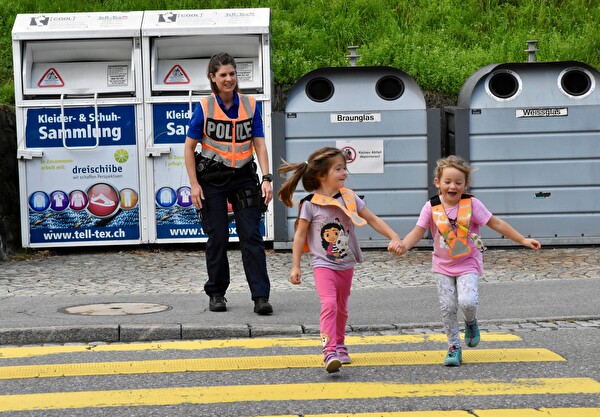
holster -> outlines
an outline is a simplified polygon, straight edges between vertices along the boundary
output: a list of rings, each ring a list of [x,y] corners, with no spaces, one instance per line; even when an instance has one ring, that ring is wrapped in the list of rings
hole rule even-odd
[[[231,168],[227,167],[223,164],[212,159],[204,157],[199,153],[195,153],[196,170],[198,178],[217,186],[226,184],[235,174],[235,170]]]
[[[240,190],[228,199],[232,205],[233,210],[236,212],[249,207],[259,207],[261,212],[266,212],[268,207],[265,203],[265,199],[261,194],[261,190],[259,186],[255,190],[249,189]]]

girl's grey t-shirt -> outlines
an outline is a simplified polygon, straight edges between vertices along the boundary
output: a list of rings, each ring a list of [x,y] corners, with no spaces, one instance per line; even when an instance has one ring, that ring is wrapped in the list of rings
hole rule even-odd
[[[355,225],[340,207],[332,206],[322,206],[306,201],[302,203],[299,217],[310,222],[307,234],[307,240],[310,252],[312,267],[325,267],[337,270],[343,270],[351,268],[358,262],[363,262],[363,257],[355,231]],[[355,195],[358,213],[364,208],[365,203]],[[343,205],[341,196],[336,199]]]

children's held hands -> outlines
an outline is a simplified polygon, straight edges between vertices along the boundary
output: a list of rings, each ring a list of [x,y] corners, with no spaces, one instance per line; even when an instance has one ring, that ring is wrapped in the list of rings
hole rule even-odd
[[[535,251],[537,251],[541,249],[541,245],[537,240],[529,238],[526,238],[523,243],[523,246],[527,247]]]
[[[301,272],[299,268],[293,268],[290,273],[289,280],[293,285],[297,285],[301,284]]]
[[[392,239],[388,245],[388,251],[389,251],[396,254],[397,255],[403,255],[406,251],[406,249],[401,239]]]

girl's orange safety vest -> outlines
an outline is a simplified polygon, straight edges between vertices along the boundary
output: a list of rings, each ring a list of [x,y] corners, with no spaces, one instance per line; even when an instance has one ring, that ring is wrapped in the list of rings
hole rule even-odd
[[[458,258],[469,255],[472,250],[471,246],[468,244],[469,228],[472,213],[471,194],[463,194],[459,203],[458,212],[456,222],[456,233],[454,230],[447,216],[443,205],[439,196],[432,197],[430,201],[432,208],[432,212],[433,220],[440,233],[449,247],[449,255],[453,258]]]
[[[356,194],[351,190],[347,188],[340,188],[339,192],[342,198],[344,204],[341,204],[336,198],[322,195],[317,193],[311,194],[301,200],[298,210],[298,217],[300,214],[301,208],[303,201],[308,201],[314,204],[325,206],[329,205],[339,207],[352,221],[356,226],[363,226],[367,224],[367,221],[358,215],[356,201]],[[309,252],[308,242],[305,242],[304,247],[304,252]],[[298,218],[295,222],[297,227]]]
[[[237,93],[239,98],[239,107],[237,120],[228,117],[219,105],[214,94],[200,100],[205,117],[202,144],[202,156],[213,159],[231,168],[240,168],[253,159],[254,150],[252,138],[252,123],[256,103],[255,98]]]

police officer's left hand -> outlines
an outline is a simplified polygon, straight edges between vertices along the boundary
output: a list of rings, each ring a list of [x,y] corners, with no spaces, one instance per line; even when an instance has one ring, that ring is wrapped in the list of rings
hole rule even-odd
[[[273,190],[271,182],[267,181],[263,181],[261,185],[261,193],[262,197],[264,197],[265,201],[265,203],[267,206],[272,199],[273,197]]]

